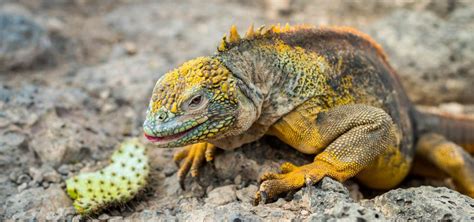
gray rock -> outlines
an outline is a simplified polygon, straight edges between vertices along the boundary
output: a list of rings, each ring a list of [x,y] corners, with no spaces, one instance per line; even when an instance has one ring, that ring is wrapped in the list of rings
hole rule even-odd
[[[58,171],[60,174],[67,175],[72,171],[72,166],[70,165],[65,164],[61,165],[58,169]]]
[[[110,216],[107,214],[101,214],[97,219],[104,221],[110,219]]]
[[[63,190],[57,185],[53,185],[45,190],[42,188],[27,189],[18,194],[8,198],[4,206],[5,210],[5,217],[9,219],[20,220],[44,220],[51,217],[55,214],[59,214],[63,218],[72,212],[68,207],[72,206],[72,202]]]
[[[5,167],[4,170],[11,166],[18,165],[19,163],[17,158],[15,154],[18,153],[24,154],[27,147],[27,142],[26,137],[24,133],[17,130],[0,130],[0,167]],[[2,111],[0,111],[1,116]],[[15,175],[18,176],[20,175]]]
[[[113,216],[115,217],[111,217],[107,220],[110,222],[119,222],[123,221],[123,217],[119,216]]]
[[[111,97],[115,99],[132,103],[138,101],[148,101],[150,92],[155,83],[164,73],[163,60],[157,57],[148,55],[138,55],[133,57],[120,59],[95,67],[86,68],[79,71],[74,81],[76,85],[84,87],[89,93],[102,99],[105,99]]]
[[[30,18],[20,15],[7,13],[0,11],[0,71],[2,71],[17,67],[23,67],[31,65],[38,57],[46,52],[51,46],[49,38],[45,30]]]
[[[39,128],[32,138],[31,146],[42,162],[54,166],[58,166],[65,163],[75,162],[89,158],[95,153],[99,153],[99,147],[113,147],[112,141],[107,141],[105,135],[101,132],[96,132],[86,129],[88,126],[69,121],[67,122],[62,119],[52,112],[45,116],[41,123]]]
[[[26,139],[24,134],[20,132],[10,131],[6,131],[0,138],[0,145],[5,146],[9,146],[16,147],[24,145],[26,141],[24,140]]]
[[[436,188],[427,186],[420,186],[422,187],[403,189],[398,189],[390,191],[364,203],[365,206],[371,207],[383,213],[388,218],[396,218],[400,220],[416,220],[439,221],[470,221],[474,220],[474,199],[461,194],[453,190],[441,187]]]
[[[43,173],[41,169],[36,167],[30,167],[29,170],[29,175],[32,177],[33,181],[34,182],[39,184],[40,183],[43,181]]]
[[[311,214],[308,219],[310,221],[333,221],[337,220],[356,221],[364,220],[366,221],[383,220],[384,216],[379,212],[370,208],[362,206],[351,198],[348,189],[340,183],[330,178],[326,177],[314,187],[306,187],[296,193],[293,197],[297,200],[301,199],[303,204],[308,204]]]
[[[228,32],[231,24],[236,23],[235,17],[240,19],[238,23],[240,30],[245,30],[250,23],[263,24],[262,16],[262,12],[259,8],[251,7],[242,7],[236,4],[236,7],[232,7],[235,3],[230,1],[226,4],[208,4],[205,10],[191,10],[201,6],[202,2],[194,0],[183,2],[180,1],[144,2],[137,4],[118,7],[106,16],[105,20],[111,28],[126,36],[131,39],[135,39],[140,43],[146,43],[148,49],[158,48],[173,63],[179,63],[196,56],[209,54],[215,51],[219,40],[223,34]],[[197,20],[202,21],[191,29],[187,24],[191,24]],[[186,15],[175,16],[177,10],[186,11]],[[148,41],[153,38],[156,41]],[[128,16],[123,16],[125,12]]]
[[[27,163],[33,164],[35,159],[34,151],[42,161],[53,165],[58,164],[63,161],[76,161],[81,160],[99,145],[103,147],[108,147],[103,143],[97,142],[95,147],[93,143],[86,143],[89,141],[97,141],[104,137],[102,132],[93,132],[96,128],[83,120],[80,116],[76,115],[69,119],[59,116],[73,109],[79,108],[84,109],[83,105],[88,98],[86,94],[80,90],[76,89],[59,89],[45,88],[29,84],[24,84],[20,87],[0,86],[0,103],[5,104],[0,111],[0,116],[6,117],[10,121],[9,125],[5,130],[0,129],[0,166],[12,167],[21,164]],[[93,116],[87,118],[93,122],[98,122]],[[31,126],[36,124],[33,133]],[[25,168],[32,167],[29,164]]]
[[[474,86],[474,38],[472,34],[474,30],[474,10],[460,8],[452,13],[447,19],[443,19],[428,11],[416,11],[400,10],[374,24],[368,29],[368,33],[376,40],[381,43],[388,55],[391,63],[398,72],[409,95],[416,102],[430,104],[454,100],[468,102],[473,102]]]
[[[30,182],[31,178],[29,176],[25,174],[21,174],[20,177],[19,175],[15,182],[18,184],[26,183]]]
[[[224,186],[213,189],[209,194],[208,192],[208,197],[205,199],[206,203],[217,205],[223,205],[234,201],[237,200],[236,192],[235,189],[235,185],[226,185],[228,186]]]
[[[17,187],[18,192],[22,192],[23,190],[27,189],[28,185],[27,183],[24,183],[20,185]]]
[[[54,183],[58,183],[61,181],[61,177],[60,175],[55,169],[48,165],[43,165],[41,168],[43,172],[43,178],[45,182]]]
[[[248,186],[236,191],[236,195],[238,199],[242,202],[247,203],[253,203],[253,200],[257,191],[258,191],[258,187],[256,185],[252,185],[252,184]]]

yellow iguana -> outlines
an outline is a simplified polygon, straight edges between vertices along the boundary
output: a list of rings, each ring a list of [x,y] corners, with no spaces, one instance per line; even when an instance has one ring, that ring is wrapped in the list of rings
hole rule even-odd
[[[409,172],[415,155],[438,167],[443,172],[452,177],[458,190],[474,198],[474,161],[471,155],[474,151],[474,119],[421,112],[410,103],[394,71],[389,64],[382,48],[366,35],[350,28],[322,27],[303,26],[273,26],[256,30],[251,26],[242,39],[233,25],[228,37],[224,36],[215,55],[196,58],[165,74],[155,85],[144,125],[145,136],[159,147],[186,147],[175,155],[174,160],[183,162],[177,174],[182,182],[190,169],[192,177],[198,176],[198,168],[206,160],[211,161],[216,147],[229,150],[259,139],[265,135],[274,135],[300,152],[315,155],[314,161],[300,167],[284,162],[279,173],[266,173],[260,179],[261,183],[256,196],[256,203],[273,199],[286,192],[301,188],[306,183],[316,183],[326,175],[342,182],[353,177],[366,186],[377,189],[389,189],[399,184]]]

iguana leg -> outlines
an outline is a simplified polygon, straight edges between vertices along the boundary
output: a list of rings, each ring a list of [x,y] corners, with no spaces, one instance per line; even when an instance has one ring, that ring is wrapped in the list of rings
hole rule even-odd
[[[187,174],[191,169],[192,178],[198,176],[199,168],[205,160],[209,162],[209,161],[213,160],[214,156],[215,146],[209,143],[199,143],[191,145],[185,147],[174,155],[173,160],[177,163],[183,161],[178,172],[178,177],[180,185],[184,190],[184,181]]]
[[[448,140],[444,137],[438,134],[429,133],[431,134],[426,134],[420,137],[417,144],[417,155],[429,161],[453,178],[456,186],[461,192],[471,197],[474,197],[474,160],[472,156],[460,146]]]
[[[316,113],[307,107],[296,110],[284,117],[270,129],[270,134],[278,136],[282,140],[300,151],[307,153],[324,151],[318,154],[312,163],[298,167],[288,164],[282,165],[282,174],[268,173],[261,178],[261,184],[255,200],[257,204],[261,199],[272,199],[282,193],[301,188],[306,183],[316,183],[326,175],[340,181],[344,181],[354,176],[367,167],[390,147],[397,147],[398,143],[391,117],[381,109],[365,105],[356,104],[335,107],[325,112]]]

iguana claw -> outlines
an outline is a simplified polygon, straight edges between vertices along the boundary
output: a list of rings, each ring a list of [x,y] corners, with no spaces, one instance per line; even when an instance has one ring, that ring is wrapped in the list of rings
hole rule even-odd
[[[191,170],[191,177],[197,177],[199,173],[199,168],[205,160],[208,162],[213,160],[214,156],[215,146],[209,143],[199,143],[191,145],[185,147],[181,150],[176,153],[173,158],[175,162],[179,165],[181,161],[181,165],[179,168],[178,173],[178,177],[179,183],[182,189],[185,190],[184,182],[187,174]]]

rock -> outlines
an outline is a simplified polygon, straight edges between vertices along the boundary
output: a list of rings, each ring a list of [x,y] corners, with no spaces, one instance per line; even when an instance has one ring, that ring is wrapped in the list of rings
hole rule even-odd
[[[256,181],[261,174],[268,172],[277,172],[281,163],[288,161],[300,165],[309,161],[302,153],[294,152],[294,149],[273,138],[269,138],[266,140],[257,141],[253,143],[244,145],[243,147],[235,150],[223,152],[216,156],[214,161],[217,177],[221,180],[231,179],[233,182],[237,176],[241,176],[240,180],[243,184],[249,181]],[[265,158],[260,158],[265,155]]]
[[[8,176],[0,174],[0,220],[2,220],[2,216],[4,213],[4,208],[2,207],[4,204],[7,198],[11,196],[11,195],[15,195],[18,191],[18,184],[16,184],[8,178]]]
[[[110,222],[120,222],[124,220],[123,217],[119,216],[113,216],[115,217],[111,217],[107,220]]]
[[[34,182],[39,184],[40,183],[43,181],[43,173],[41,169],[36,167],[30,167],[29,170],[29,175],[32,177],[33,181]]]
[[[240,185],[242,181],[242,176],[241,175],[237,175],[234,179],[234,184],[236,185]]]
[[[106,142],[106,137],[103,132],[90,130],[94,126],[82,125],[71,121],[66,122],[55,113],[51,111],[41,122],[41,124],[38,130],[33,136],[31,144],[31,147],[39,157],[42,163],[48,164],[52,166],[58,166],[65,163],[77,162],[89,158],[94,154],[99,152],[99,147],[113,147],[113,141]],[[88,124],[83,122],[82,122],[82,124]]]
[[[258,189],[258,187],[252,184],[248,186],[236,191],[236,195],[239,200],[244,203],[253,203],[253,200]]]
[[[48,189],[38,188],[29,189],[25,190],[20,193],[8,198],[4,206],[6,219],[7,218],[15,220],[44,220],[47,218],[51,218],[51,214],[60,214],[61,218],[73,213],[69,210],[63,210],[73,205],[71,201],[63,190],[57,185],[51,185]]]
[[[210,54],[214,52],[223,34],[228,32],[231,24],[236,22],[235,18],[239,18],[238,26],[241,30],[245,30],[250,23],[263,24],[262,16],[262,11],[254,7],[241,7],[239,4],[232,8],[233,2],[229,5],[221,4],[208,4],[206,10],[191,10],[191,9],[200,7],[203,2],[192,0],[185,2],[164,1],[162,2],[146,2],[118,7],[107,15],[104,19],[111,28],[127,37],[145,45],[150,49],[156,48],[175,64],[183,62],[188,58]],[[175,11],[178,9],[187,11],[186,15],[176,16]],[[187,25],[195,22],[197,20],[202,21],[191,28]],[[154,38],[154,42],[149,40]]]
[[[474,199],[461,194],[453,190],[442,187],[434,188],[436,187],[420,186],[422,187],[403,189],[398,189],[390,191],[364,203],[365,206],[372,207],[381,212],[388,218],[396,218],[399,220],[416,220],[439,221],[470,221],[474,220]]]
[[[26,174],[22,174],[19,176],[18,177],[15,182],[18,184],[21,184],[30,182],[31,178]]]
[[[13,68],[30,66],[33,62],[46,52],[51,46],[50,40],[44,29],[31,18],[16,14],[7,13],[0,11],[0,71],[4,71]]]
[[[12,182],[16,182],[17,179],[22,173],[20,169],[15,169],[13,170],[9,173],[8,179],[9,178]]]
[[[107,214],[102,214],[96,219],[102,220],[100,221],[105,221],[110,219],[110,216]]]
[[[27,152],[27,145],[28,143],[26,139],[26,135],[22,132],[16,129],[14,130],[8,130],[8,128],[5,130],[0,129],[0,167],[7,172],[9,168],[19,165],[24,163],[20,161],[27,159],[29,156],[24,154]],[[0,115],[2,115],[2,110],[0,110]]]
[[[205,200],[205,202],[210,204],[217,205],[223,205],[234,201],[238,199],[237,198],[235,190],[235,185],[226,185],[228,186],[224,186],[216,188],[209,193],[208,192],[208,196]]]
[[[27,17],[28,17],[32,16],[31,12],[26,8],[23,6],[19,4],[11,3],[2,3],[4,4],[0,5],[0,12],[5,13],[11,14],[20,15]]]
[[[58,172],[56,172],[53,168],[49,168],[49,170],[44,172],[43,175],[43,177],[44,181],[52,183],[59,183],[61,181],[61,177]]]
[[[26,139],[24,134],[20,132],[10,131],[8,131],[4,133],[3,134],[0,138],[0,144],[7,146],[16,147],[24,145],[26,143],[25,139]]]
[[[340,183],[330,178],[326,177],[314,187],[306,187],[294,194],[294,199],[298,200],[301,199],[302,203],[306,203],[312,213],[309,217],[309,221],[317,221],[340,220],[355,221],[366,220],[364,221],[383,220],[384,216],[379,212],[373,209],[361,206],[361,205],[353,200],[350,196],[349,190]]]
[[[58,168],[58,172],[63,175],[68,175],[68,172],[69,174],[72,170],[72,169],[71,165],[68,165],[64,164],[62,165]]]
[[[388,55],[390,62],[401,77],[403,84],[412,100],[419,103],[430,104],[456,100],[466,102],[473,102],[474,86],[474,38],[472,34],[474,27],[474,20],[470,19],[474,16],[474,10],[460,8],[450,14],[447,19],[440,18],[428,11],[417,11],[399,10],[376,23],[368,29],[368,33],[383,46]]]
[[[24,190],[28,187],[28,185],[26,182],[22,184],[17,187],[18,192],[22,192]]]
[[[128,55],[134,55],[136,54],[138,49],[137,48],[136,44],[132,42],[125,42],[123,45],[123,46],[126,51]]]
[[[149,55],[138,55],[130,58],[123,58],[95,67],[85,68],[80,70],[73,81],[75,85],[82,87],[94,96],[104,99],[110,97],[117,100],[129,103],[134,103],[147,104],[152,88],[157,80],[165,73],[163,60],[155,56]]]

